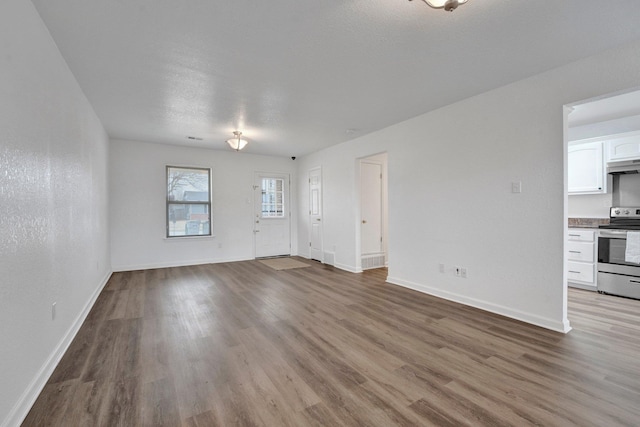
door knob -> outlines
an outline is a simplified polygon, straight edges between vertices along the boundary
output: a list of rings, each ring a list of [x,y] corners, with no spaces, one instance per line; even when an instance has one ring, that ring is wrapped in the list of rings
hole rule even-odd
[[[366,220],[362,220],[362,224],[366,224]]]
[[[319,218],[315,219],[318,221],[321,221],[321,219]]]

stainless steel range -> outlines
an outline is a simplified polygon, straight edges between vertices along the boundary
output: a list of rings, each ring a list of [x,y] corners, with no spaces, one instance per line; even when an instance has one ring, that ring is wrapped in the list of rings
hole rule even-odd
[[[598,292],[632,298],[640,299],[640,207],[611,207],[610,212],[610,224],[600,226],[598,236],[598,275],[597,286]]]

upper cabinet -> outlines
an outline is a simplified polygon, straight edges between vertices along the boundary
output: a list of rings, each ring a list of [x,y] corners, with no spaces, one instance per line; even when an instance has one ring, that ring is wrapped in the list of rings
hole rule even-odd
[[[594,194],[607,192],[606,183],[607,183],[604,157],[603,142],[593,142],[584,144],[570,145],[568,148],[568,194]]]
[[[626,135],[614,137],[608,141],[608,161],[618,161],[640,159],[640,132],[634,132]]]

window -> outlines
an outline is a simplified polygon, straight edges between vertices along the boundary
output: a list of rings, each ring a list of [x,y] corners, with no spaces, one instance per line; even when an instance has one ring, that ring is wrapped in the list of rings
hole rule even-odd
[[[167,166],[167,211],[167,237],[192,236],[211,236],[210,218],[211,206],[211,193],[210,189],[211,177],[211,170],[206,168],[191,168]]]
[[[278,178],[262,178],[262,204],[261,213],[263,218],[281,218],[285,216],[284,195],[284,179]]]

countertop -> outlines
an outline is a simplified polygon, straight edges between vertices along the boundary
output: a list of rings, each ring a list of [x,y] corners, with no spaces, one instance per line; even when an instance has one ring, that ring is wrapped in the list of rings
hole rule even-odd
[[[568,218],[568,228],[592,228],[597,229],[601,225],[609,224],[609,218]]]

